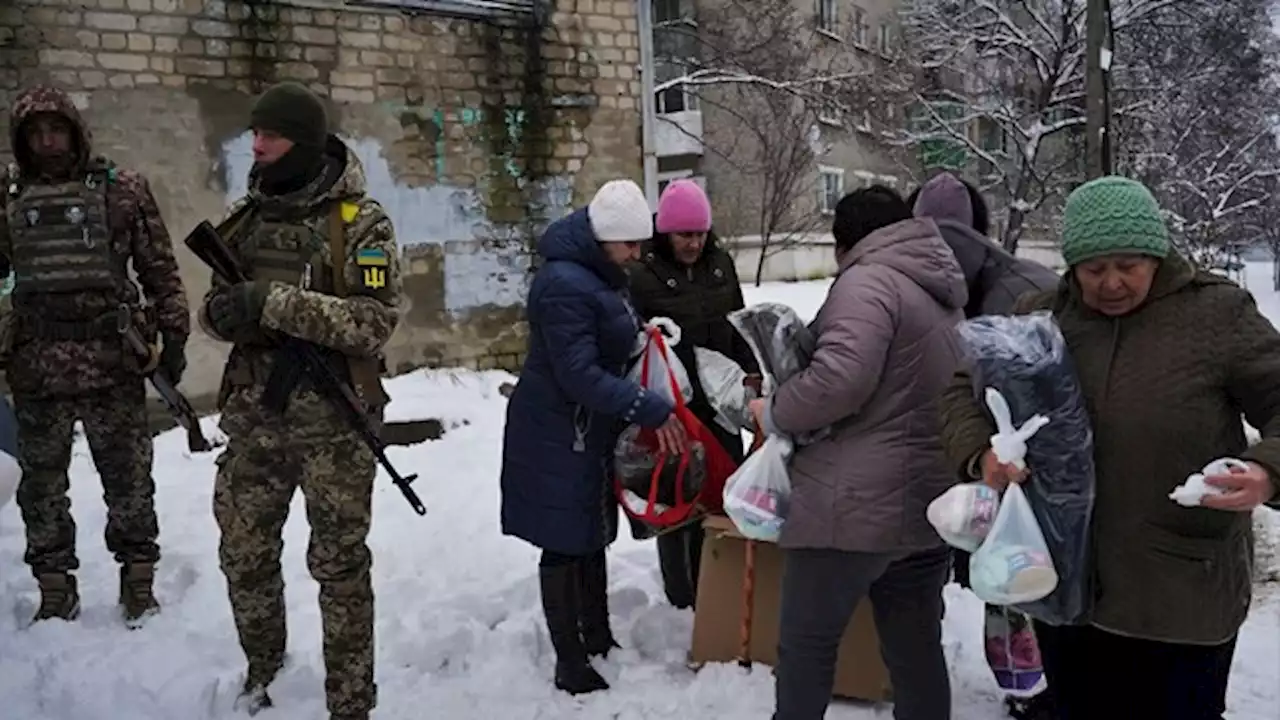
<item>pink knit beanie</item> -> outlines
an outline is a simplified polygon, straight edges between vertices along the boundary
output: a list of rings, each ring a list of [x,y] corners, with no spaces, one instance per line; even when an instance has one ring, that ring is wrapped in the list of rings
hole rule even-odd
[[[683,179],[671,182],[662,194],[659,201],[655,226],[658,233],[684,233],[707,232],[712,228],[711,209],[707,196],[698,184],[690,180]]]

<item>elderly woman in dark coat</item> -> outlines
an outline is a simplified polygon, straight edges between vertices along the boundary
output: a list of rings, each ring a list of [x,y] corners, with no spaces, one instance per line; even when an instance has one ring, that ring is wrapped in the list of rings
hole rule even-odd
[[[1265,503],[1276,505],[1280,474],[1280,333],[1258,310],[1251,294],[1222,277],[1196,269],[1172,248],[1160,208],[1148,189],[1133,180],[1108,176],[1077,187],[1065,204],[1062,252],[1070,273],[1060,288],[1020,300],[1018,311],[1050,310],[1062,331],[1084,394],[1093,430],[1096,485],[1092,522],[1094,596],[1092,610],[1084,625],[1055,627],[1036,621],[1044,668],[1060,720],[1128,718],[1219,720],[1223,715],[1236,638],[1250,607],[1252,554],[1251,511]],[[1001,489],[1027,475],[995,460],[988,443],[995,429],[977,400],[969,372],[959,372],[943,401],[944,439],[953,469]],[[1224,492],[1187,508],[1170,500],[1170,492],[1209,462],[1226,455],[1247,461],[1249,469],[1207,479]],[[1262,441],[1249,447],[1241,415],[1262,432]]]
[[[689,409],[707,427],[736,463],[743,461],[744,451],[741,433],[728,432],[715,421],[716,413],[708,401],[698,374],[694,347],[700,347],[722,353],[750,373],[757,372],[756,361],[748,344],[727,319],[729,313],[744,307],[743,294],[732,256],[720,247],[712,230],[711,205],[700,186],[689,180],[675,180],[663,192],[655,219],[656,232],[643,253],[641,262],[628,265],[632,301],[643,318],[668,317],[681,328],[681,340],[673,351],[687,370],[694,390]],[[665,595],[676,608],[689,608],[695,604],[703,539],[701,524],[696,522],[658,536],[657,543]]]
[[[529,350],[520,378],[509,401],[503,447],[501,522],[504,534],[516,536],[542,549],[540,573],[543,608],[556,657],[555,687],[576,695],[609,687],[588,662],[589,655],[603,655],[616,645],[610,629],[606,590],[605,548],[616,535],[617,513],[609,483],[612,451],[619,422],[657,429],[660,443],[682,451],[685,433],[669,402],[623,377],[640,330],[639,320],[625,297],[626,277],[621,265],[637,256],[641,242],[652,233],[651,217],[642,191],[631,180],[606,182],[588,206],[550,225],[537,249],[545,261],[532,282],[528,300]]]

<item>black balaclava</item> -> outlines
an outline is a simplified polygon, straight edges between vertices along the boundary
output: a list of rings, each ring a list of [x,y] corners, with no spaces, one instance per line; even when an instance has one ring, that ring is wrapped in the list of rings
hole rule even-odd
[[[293,148],[275,162],[268,165],[255,165],[254,169],[264,193],[270,195],[283,195],[300,189],[323,172],[325,165],[324,153],[328,134],[328,121],[324,105],[316,95],[300,84],[287,82],[272,86],[256,102],[251,112],[250,125],[254,128],[275,132],[295,143]]]

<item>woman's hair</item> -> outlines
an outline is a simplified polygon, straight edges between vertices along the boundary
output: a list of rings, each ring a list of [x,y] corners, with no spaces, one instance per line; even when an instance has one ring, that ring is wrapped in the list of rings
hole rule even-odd
[[[884,227],[913,218],[911,207],[891,188],[881,185],[874,185],[851,192],[840,200],[836,207],[832,230],[837,250],[845,252],[871,233]]]
[[[972,229],[983,236],[990,234],[990,228],[989,209],[979,190],[968,181],[961,178],[957,178],[965,188],[969,197],[972,216]],[[905,199],[908,207],[914,209],[917,200],[922,188],[918,187]]]

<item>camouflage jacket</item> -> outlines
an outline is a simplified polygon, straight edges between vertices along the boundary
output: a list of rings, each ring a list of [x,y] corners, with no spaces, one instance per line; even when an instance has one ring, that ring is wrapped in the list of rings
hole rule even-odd
[[[260,247],[275,244],[270,233],[290,231],[282,225],[302,230],[301,236],[316,239],[303,253],[310,259],[306,266],[317,281],[304,288],[302,283],[270,280],[261,320],[265,343],[235,343],[228,358],[219,395],[223,430],[229,434],[246,434],[257,427],[272,432],[286,427],[294,432],[327,434],[344,422],[324,399],[303,385],[295,389],[283,418],[262,410],[259,402],[276,356],[269,338],[274,334],[296,337],[335,351],[352,361],[377,362],[399,323],[402,287],[397,246],[392,222],[378,202],[366,195],[364,171],[357,157],[336,138],[330,138],[330,172],[293,194],[267,197],[252,179],[248,195],[234,204],[219,229],[242,265],[252,268]],[[330,258],[329,225],[334,205],[340,208],[345,258]],[[215,275],[198,316],[201,327],[215,339],[232,342],[215,331],[208,317],[208,301],[225,286]],[[325,278],[339,262],[346,291],[345,296],[334,291]]]
[[[146,337],[154,337],[156,330],[185,338],[190,333],[190,312],[172,242],[146,177],[137,172],[117,167],[104,158],[92,156],[90,132],[70,98],[60,90],[37,85],[19,96],[10,113],[11,140],[16,162],[0,196],[0,253],[6,275],[12,266],[11,204],[15,208],[24,188],[50,183],[41,176],[27,148],[22,124],[35,113],[55,113],[65,118],[74,128],[76,153],[73,178],[95,175],[105,181],[106,230],[114,261],[119,264],[121,281],[115,289],[34,294],[23,308],[17,302],[5,319],[8,347],[0,348],[0,355],[6,355],[7,382],[15,393],[31,396],[66,396],[109,388],[119,383],[136,381],[144,359],[134,355],[117,335],[73,340],[47,338],[35,331],[31,318],[54,322],[83,323],[117,313],[122,303],[132,311],[132,319]],[[131,263],[137,282],[128,279],[126,265]],[[145,295],[148,307],[144,313],[141,296]]]

